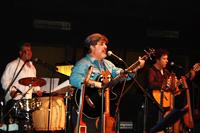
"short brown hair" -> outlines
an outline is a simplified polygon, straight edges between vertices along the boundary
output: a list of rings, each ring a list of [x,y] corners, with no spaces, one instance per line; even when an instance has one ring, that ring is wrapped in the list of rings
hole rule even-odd
[[[98,33],[94,33],[90,35],[85,39],[85,46],[89,48],[90,45],[96,45],[96,44],[99,40],[103,40],[107,43],[106,44],[108,43],[108,39],[105,35]]]
[[[18,44],[18,50],[21,51],[23,50],[23,47],[31,47],[31,43],[27,41],[20,41]]]

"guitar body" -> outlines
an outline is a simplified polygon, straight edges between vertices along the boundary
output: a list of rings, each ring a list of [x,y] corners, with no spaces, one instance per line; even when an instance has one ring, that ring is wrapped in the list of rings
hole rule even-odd
[[[95,119],[101,116],[102,102],[102,96],[101,89],[97,88],[93,88],[87,87],[85,90],[84,103],[83,114],[88,118]],[[79,106],[78,102],[80,98],[80,96],[81,90],[77,89],[76,88],[75,95],[75,102],[77,107]],[[111,91],[110,95],[111,99],[109,100],[115,100],[117,98],[117,94]]]
[[[163,97],[161,100],[161,91],[159,90],[154,90],[153,89],[152,94],[156,101],[160,104],[162,99],[162,107],[165,108],[171,107],[171,105],[173,101],[172,100],[172,96],[171,92],[169,92],[163,91]]]
[[[116,133],[115,128],[116,122],[114,118],[108,115],[104,114],[104,129],[105,127],[104,133]]]
[[[190,95],[189,89],[187,84],[186,79],[183,75],[181,78],[184,86],[186,88],[186,92],[187,104],[186,106],[188,110],[184,116],[183,119],[184,117],[184,122],[187,127],[190,128],[194,128],[194,124],[193,119],[191,106]]]
[[[78,133],[87,133],[87,127],[85,123],[81,120],[80,123],[79,128],[79,132]],[[76,129],[75,127],[74,133],[77,133],[76,130]]]
[[[97,88],[86,88],[85,92],[84,101],[85,101],[83,107],[84,105],[83,111],[83,115],[84,115],[89,118],[94,119],[95,119],[101,116],[101,98],[102,98],[100,93],[99,93]],[[75,102],[77,107],[79,106],[78,102],[80,98],[80,96],[81,90],[77,89],[76,88],[75,97]]]
[[[185,125],[189,128],[194,128],[193,119],[191,113],[190,115],[190,111],[186,112],[186,114],[184,116],[184,121]]]

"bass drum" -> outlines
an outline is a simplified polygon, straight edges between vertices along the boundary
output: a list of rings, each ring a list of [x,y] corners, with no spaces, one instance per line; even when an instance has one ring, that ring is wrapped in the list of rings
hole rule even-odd
[[[64,103],[64,98],[59,96],[49,96],[47,97],[41,97],[39,98],[42,104],[42,105],[39,110],[34,111],[32,114],[33,123],[33,127],[35,131],[41,131],[58,130],[64,130],[66,125],[66,109]],[[49,108],[50,106],[50,110]]]

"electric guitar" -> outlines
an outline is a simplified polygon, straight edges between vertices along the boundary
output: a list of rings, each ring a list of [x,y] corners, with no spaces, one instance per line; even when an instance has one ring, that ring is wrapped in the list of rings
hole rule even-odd
[[[85,99],[83,113],[87,118],[95,119],[101,116],[101,108],[102,110],[101,103],[102,97],[101,90],[102,88],[95,88],[87,87],[85,90],[85,95],[84,97]],[[108,84],[103,84],[103,90],[105,88],[109,88],[112,90],[110,91],[111,93],[113,88],[123,77],[124,79],[124,74],[120,74],[114,78],[111,78],[111,80]],[[124,70],[124,73],[132,73],[133,70],[137,68],[140,64],[140,63],[138,60],[135,62],[130,66]],[[151,55],[155,53],[155,50],[153,49],[149,49],[147,52],[145,49],[145,55],[141,57],[142,60],[146,60],[151,57]],[[78,108],[79,105],[78,103],[80,96],[80,90],[78,89],[76,89],[74,97],[75,97],[75,102]],[[98,80],[93,82],[100,82],[102,83],[103,79],[102,81],[103,76],[101,75],[96,79]],[[110,99],[111,101],[111,98]]]

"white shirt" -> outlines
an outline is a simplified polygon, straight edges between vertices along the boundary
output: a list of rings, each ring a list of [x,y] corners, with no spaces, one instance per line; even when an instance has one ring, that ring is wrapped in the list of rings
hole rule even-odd
[[[32,93],[38,90],[40,90],[40,88],[39,86],[35,87],[31,87],[19,84],[19,82],[18,81],[23,78],[32,77],[36,77],[36,70],[32,62],[29,62],[29,65],[26,64],[21,71],[18,76],[9,89],[8,93],[6,94],[5,99],[6,102],[11,99],[12,99],[10,95],[11,90],[16,90],[15,87],[21,91],[23,93],[14,98],[14,100],[18,100],[21,99],[23,94],[28,93],[22,98],[25,99],[31,99],[32,97]],[[2,76],[1,79],[2,88],[6,91],[6,90],[10,84],[21,68],[23,66],[24,62],[24,61],[19,58],[16,59],[12,61],[13,62],[8,63]]]

